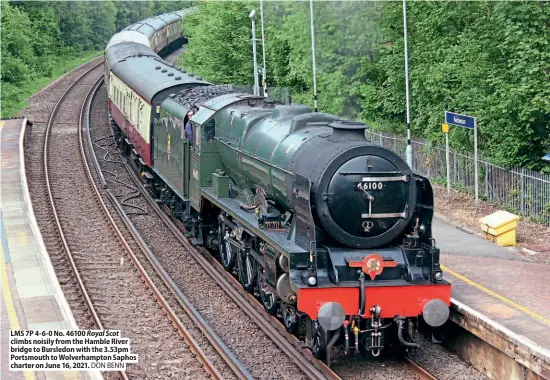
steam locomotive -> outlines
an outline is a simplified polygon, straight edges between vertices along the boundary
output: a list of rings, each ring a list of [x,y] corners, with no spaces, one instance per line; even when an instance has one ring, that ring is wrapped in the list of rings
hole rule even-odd
[[[430,181],[415,174],[398,155],[365,139],[365,124],[346,120],[299,105],[280,105],[265,98],[237,91],[230,85],[214,85],[193,74],[177,69],[160,58],[159,54],[181,43],[181,31],[167,23],[145,36],[137,27],[131,27],[112,38],[105,52],[109,110],[121,142],[126,145],[156,197],[166,204],[191,232],[195,243],[216,252],[225,269],[235,274],[244,288],[259,297],[266,311],[281,318],[287,331],[303,336],[316,357],[325,358],[334,344],[344,344],[346,352],[365,352],[377,357],[388,342],[397,342],[405,347],[415,347],[414,334],[420,316],[431,327],[443,326],[449,316],[451,285],[443,279],[439,261],[439,250],[432,239],[433,195]],[[185,14],[159,16],[180,24]],[[140,25],[155,24],[145,19]],[[191,137],[184,129],[191,125]]]

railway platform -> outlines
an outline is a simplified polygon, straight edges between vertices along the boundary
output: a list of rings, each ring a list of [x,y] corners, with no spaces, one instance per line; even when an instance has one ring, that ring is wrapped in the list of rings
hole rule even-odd
[[[78,328],[59,284],[45,247],[42,237],[34,216],[26,179],[24,157],[24,131],[30,125],[26,119],[0,121],[0,149],[1,153],[0,176],[0,248],[2,259],[0,263],[0,272],[2,293],[0,309],[1,313],[1,346],[0,379],[101,379],[99,372],[18,372],[9,370],[9,330],[28,329],[49,330]]]
[[[476,367],[498,379],[550,379],[550,293],[548,287],[550,283],[550,265],[530,262],[510,249],[503,248],[486,240],[470,231],[462,229],[439,218],[434,218],[433,232],[437,245],[441,250],[441,261],[447,280],[452,283],[452,307],[451,320],[487,344],[483,347],[471,337],[464,336],[452,340],[452,347]]]

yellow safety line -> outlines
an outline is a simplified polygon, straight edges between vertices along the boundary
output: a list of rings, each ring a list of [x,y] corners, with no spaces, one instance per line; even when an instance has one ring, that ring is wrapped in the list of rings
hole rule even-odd
[[[496,298],[505,303],[523,312],[544,323],[550,326],[550,320],[536,313],[531,310],[512,301],[507,298],[496,293],[475,282],[443,265],[441,265],[442,270],[461,280],[469,285],[474,287],[491,296]]]
[[[4,125],[4,121],[2,121],[4,120],[0,121],[0,127],[1,129]]]
[[[16,311],[14,306],[13,299],[10,289],[9,285],[8,274],[6,266],[4,259],[4,252],[2,244],[0,244],[0,270],[2,290],[2,294],[6,308],[7,313],[11,330],[19,330],[20,326]],[[34,372],[29,371],[25,371],[24,376],[26,380],[35,380],[36,378]]]
[[[9,320],[10,328],[14,330],[19,330],[20,326],[13,302],[13,298],[11,293],[9,287],[8,275],[6,265],[4,261],[4,253],[3,248],[0,244],[0,251],[2,252],[1,268],[0,268],[2,276],[2,291],[3,297],[5,302]]]

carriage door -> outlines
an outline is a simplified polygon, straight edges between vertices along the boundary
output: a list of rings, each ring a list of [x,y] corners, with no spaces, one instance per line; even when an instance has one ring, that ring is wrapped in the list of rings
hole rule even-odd
[[[190,145],[189,141],[185,137],[185,128],[182,129],[182,134],[184,137],[182,140],[183,142],[182,146],[183,150],[182,155],[183,153],[183,182],[184,196],[189,199],[189,193],[190,171]]]
[[[152,102],[151,112],[150,131],[149,137],[150,141],[149,149],[150,153],[150,165],[151,167],[155,166],[156,152],[159,148],[157,145],[157,133],[155,125],[161,123],[160,108],[160,102]]]

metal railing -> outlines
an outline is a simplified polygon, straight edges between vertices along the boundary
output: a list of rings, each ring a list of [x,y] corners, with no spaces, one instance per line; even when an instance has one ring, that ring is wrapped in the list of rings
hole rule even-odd
[[[550,175],[518,167],[510,169],[506,169],[492,164],[485,160],[479,158],[479,191],[480,199],[486,201],[544,224],[550,226]],[[446,169],[445,148],[421,140],[412,141],[413,151],[413,166],[416,173],[430,178],[432,182],[446,185],[447,181]],[[474,194],[475,188],[474,160],[473,154],[466,152],[460,153],[450,149],[450,177],[451,187],[457,190]],[[386,133],[378,133],[367,130],[365,134],[368,140],[375,144],[391,149],[404,159],[407,145],[407,139]]]

